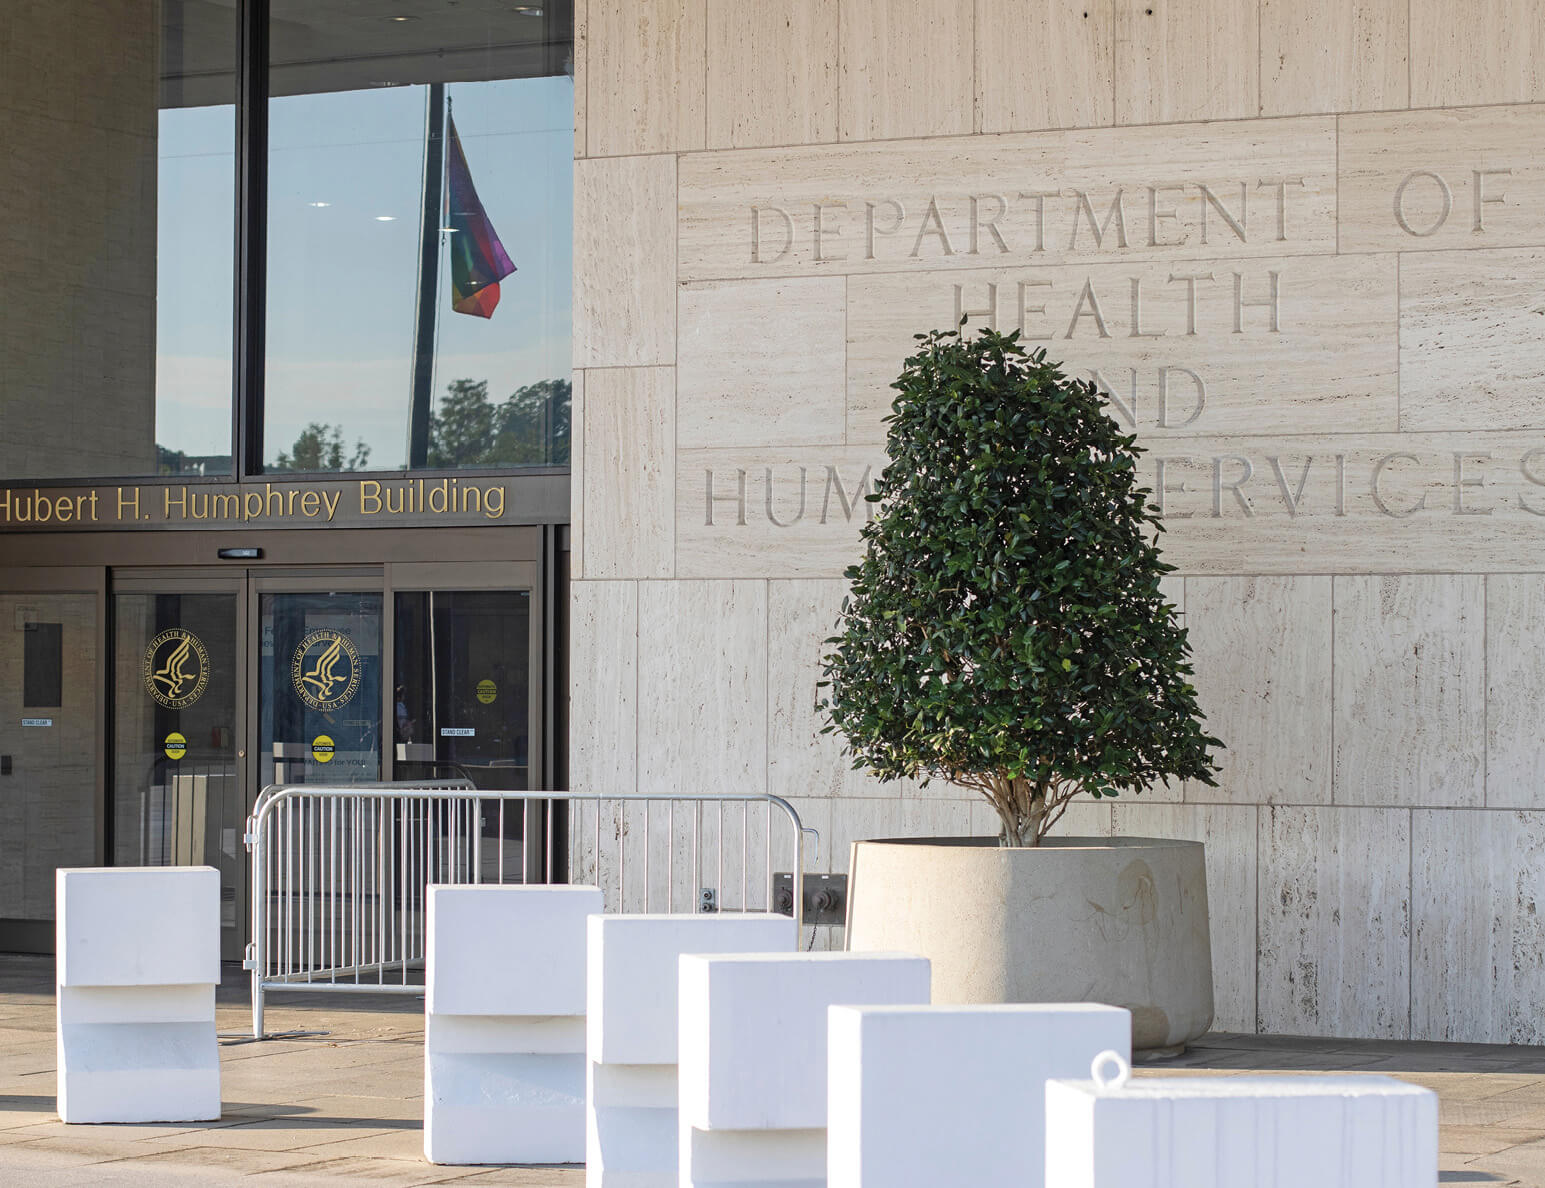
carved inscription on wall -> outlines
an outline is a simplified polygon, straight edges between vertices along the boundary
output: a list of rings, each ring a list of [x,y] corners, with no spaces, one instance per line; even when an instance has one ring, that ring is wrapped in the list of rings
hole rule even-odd
[[[1165,514],[1164,552],[1169,561],[1192,573],[1403,572],[1414,570],[1534,570],[1545,541],[1545,431],[1540,433],[1243,435],[1173,438],[1154,443],[1140,461],[1141,479]],[[717,450],[684,451],[677,471],[677,576],[839,576],[857,555],[859,532],[876,508],[864,499],[887,463],[882,447],[763,453]]]
[[[883,442],[882,423],[894,393],[890,387],[921,328],[951,328],[965,315],[971,324],[1021,330],[1026,347],[1044,346],[1050,358],[1066,361],[1070,373],[1099,383],[1118,422],[1146,433],[1372,431],[1397,429],[1397,287],[1395,256],[1307,257],[1099,265],[851,278],[848,289],[848,440]]]
[[[875,508],[866,498],[887,460],[883,449],[834,447],[803,451],[683,450],[678,455],[676,490],[676,564],[678,577],[749,576],[839,576],[856,555],[859,531]]]
[[[1448,250],[1458,248],[1497,248],[1545,243],[1545,154],[1545,105],[1514,106],[1391,113],[1343,117],[1340,126],[1340,248],[1341,252]]]
[[[894,380],[919,331],[961,324],[1011,330],[1105,392],[1110,412],[1143,443],[1142,478],[1164,513],[1166,558],[1192,574],[1537,570],[1545,538],[1545,418],[1531,331],[1545,293],[1533,251],[1501,250],[1545,241],[1545,106],[1342,117],[1338,176],[1334,121],[1314,118],[687,156],[681,160],[680,268],[686,294],[732,311],[746,327],[758,317],[845,324],[844,349],[801,349],[805,370],[845,374],[841,445],[774,436],[790,408],[813,409],[809,377],[769,395],[762,445],[707,431],[676,457],[678,576],[841,576],[875,507],[862,499],[885,466],[884,433]],[[731,406],[735,380],[721,368],[712,384],[687,384],[682,408]],[[693,315],[683,325],[683,369],[723,336],[692,333]],[[772,309],[753,291],[798,283],[815,288]],[[818,274],[831,280],[754,280]],[[1444,256],[1399,257],[1439,247]]]
[[[828,273],[850,274],[1123,259],[1207,259],[1335,251],[1335,122],[1317,117],[1236,125],[1195,125],[1166,129],[1105,129],[687,156],[680,160],[680,280]]]

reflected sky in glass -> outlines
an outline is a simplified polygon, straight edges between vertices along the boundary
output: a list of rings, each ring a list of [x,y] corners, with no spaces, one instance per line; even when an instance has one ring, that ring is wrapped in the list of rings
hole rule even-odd
[[[339,427],[349,455],[358,441],[368,447],[370,470],[405,466],[412,378],[427,86],[394,86],[274,98],[270,105],[269,229],[265,462],[271,465],[313,421]],[[451,312],[447,245],[441,244],[433,388],[437,403],[456,379],[485,380],[494,405],[525,385],[570,376],[573,80],[560,76],[452,84],[446,88],[479,197],[518,271],[501,283],[501,302],[490,320]],[[156,442],[196,457],[230,453],[233,167],[231,106],[170,108],[160,112]]]
[[[273,99],[270,111],[269,245],[265,462],[271,465],[313,421],[340,427],[348,456],[359,441],[369,448],[369,469],[397,469],[406,465],[418,272],[427,86],[405,86]],[[559,76],[448,85],[446,89],[480,199],[518,271],[501,283],[501,302],[490,320],[452,312],[447,237],[441,239],[433,393],[438,401],[455,379],[485,380],[496,405],[523,385],[569,377],[572,231],[572,80]]]
[[[156,444],[186,454],[197,472],[195,459],[217,457],[225,463],[206,472],[230,472],[232,379],[234,234],[234,108],[230,105],[161,109],[158,122],[156,369]]]

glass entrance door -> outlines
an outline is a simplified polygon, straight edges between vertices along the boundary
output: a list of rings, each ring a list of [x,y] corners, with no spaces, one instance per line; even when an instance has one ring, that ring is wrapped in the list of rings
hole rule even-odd
[[[267,577],[259,580],[257,600],[258,670],[257,760],[259,788],[272,784],[346,784],[375,781],[382,778],[383,720],[382,594],[378,580],[374,589],[352,589],[343,582],[309,579],[302,583]]]
[[[246,892],[243,834],[248,801],[243,760],[244,675],[244,584],[240,578],[194,574],[116,575],[113,588],[113,772],[112,859],[115,865],[210,865],[220,870],[223,957],[240,958]]]
[[[260,791],[268,785],[469,779],[479,789],[522,790],[540,787],[543,772],[541,587],[535,563],[463,563],[456,566],[397,564],[344,571],[115,570],[111,581],[112,696],[110,861],[120,865],[213,865],[221,871],[223,958],[241,959],[249,914],[244,824]],[[96,783],[69,765],[91,762],[96,687],[74,668],[95,658],[96,594],[7,599],[0,592],[0,626],[37,623],[37,642],[17,645],[18,694],[47,707],[15,707],[15,717],[46,717],[58,737],[0,728],[0,753],[39,781],[38,804],[59,807],[60,819],[0,831],[0,844],[36,854],[40,874],[14,895],[0,882],[0,916],[29,914],[50,927],[54,866],[94,862]],[[545,878],[546,809],[536,803],[524,811],[489,801],[482,810],[484,877]],[[24,856],[0,866],[1,878],[30,869]],[[52,751],[22,748],[38,739],[56,742]]]
[[[523,590],[396,591],[395,598],[395,676],[394,709],[395,773],[398,779],[434,778],[450,774],[470,779],[477,787],[516,790],[531,788],[531,591]]]
[[[480,789],[524,791],[540,787],[543,753],[541,702],[540,589],[535,566],[516,562],[460,566],[452,575],[437,567],[402,565],[389,567],[392,590],[393,727],[392,773],[397,780],[464,778]],[[491,800],[480,802],[483,878],[540,882],[548,876],[548,856],[544,841],[549,832],[545,806],[534,802],[521,806]]]

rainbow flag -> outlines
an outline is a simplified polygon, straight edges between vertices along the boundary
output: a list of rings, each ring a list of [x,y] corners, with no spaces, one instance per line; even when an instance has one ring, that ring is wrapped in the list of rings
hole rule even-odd
[[[479,199],[454,122],[451,117],[446,167],[448,176],[447,225],[452,231],[449,247],[452,277],[452,307],[455,312],[490,318],[500,299],[499,281],[516,271]]]

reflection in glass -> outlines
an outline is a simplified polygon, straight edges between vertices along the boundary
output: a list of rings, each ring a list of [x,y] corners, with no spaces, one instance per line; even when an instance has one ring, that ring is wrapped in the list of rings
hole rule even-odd
[[[243,874],[244,847],[240,841],[245,814],[236,773],[236,595],[232,593],[120,593],[115,596],[114,705],[114,863],[120,865],[214,865],[221,871],[222,927],[236,927],[238,886]]]
[[[0,396],[0,480],[230,473],[231,402],[235,7],[220,0],[186,0],[158,5],[61,1],[22,7],[11,31],[26,42],[0,68],[0,111],[4,112],[6,168],[0,176],[0,234],[0,359],[5,360]]]
[[[528,590],[405,592],[395,595],[393,730],[396,778],[410,780],[465,778],[484,790],[525,790],[533,787],[530,724],[531,599]],[[518,869],[523,877],[541,857],[524,853],[524,838],[542,838],[542,806],[481,800],[479,807],[483,877],[505,881]]]
[[[273,0],[272,13],[264,467],[270,471],[493,467],[568,464],[572,157],[571,7],[566,3],[495,8],[432,0],[415,6],[414,20],[361,20],[344,0]]]
[[[479,788],[518,790],[531,788],[529,727],[530,597],[527,591],[400,592],[395,598],[395,643],[394,740],[399,778],[454,775],[472,779]]]
[[[259,784],[348,783],[376,780],[380,775],[381,718],[380,658],[382,597],[377,593],[281,593],[260,595],[259,730]]]
[[[156,473],[167,475],[224,475],[232,473],[231,442],[235,139],[234,76],[235,10],[213,2],[184,2],[163,5],[163,54],[159,124],[156,284]]]

